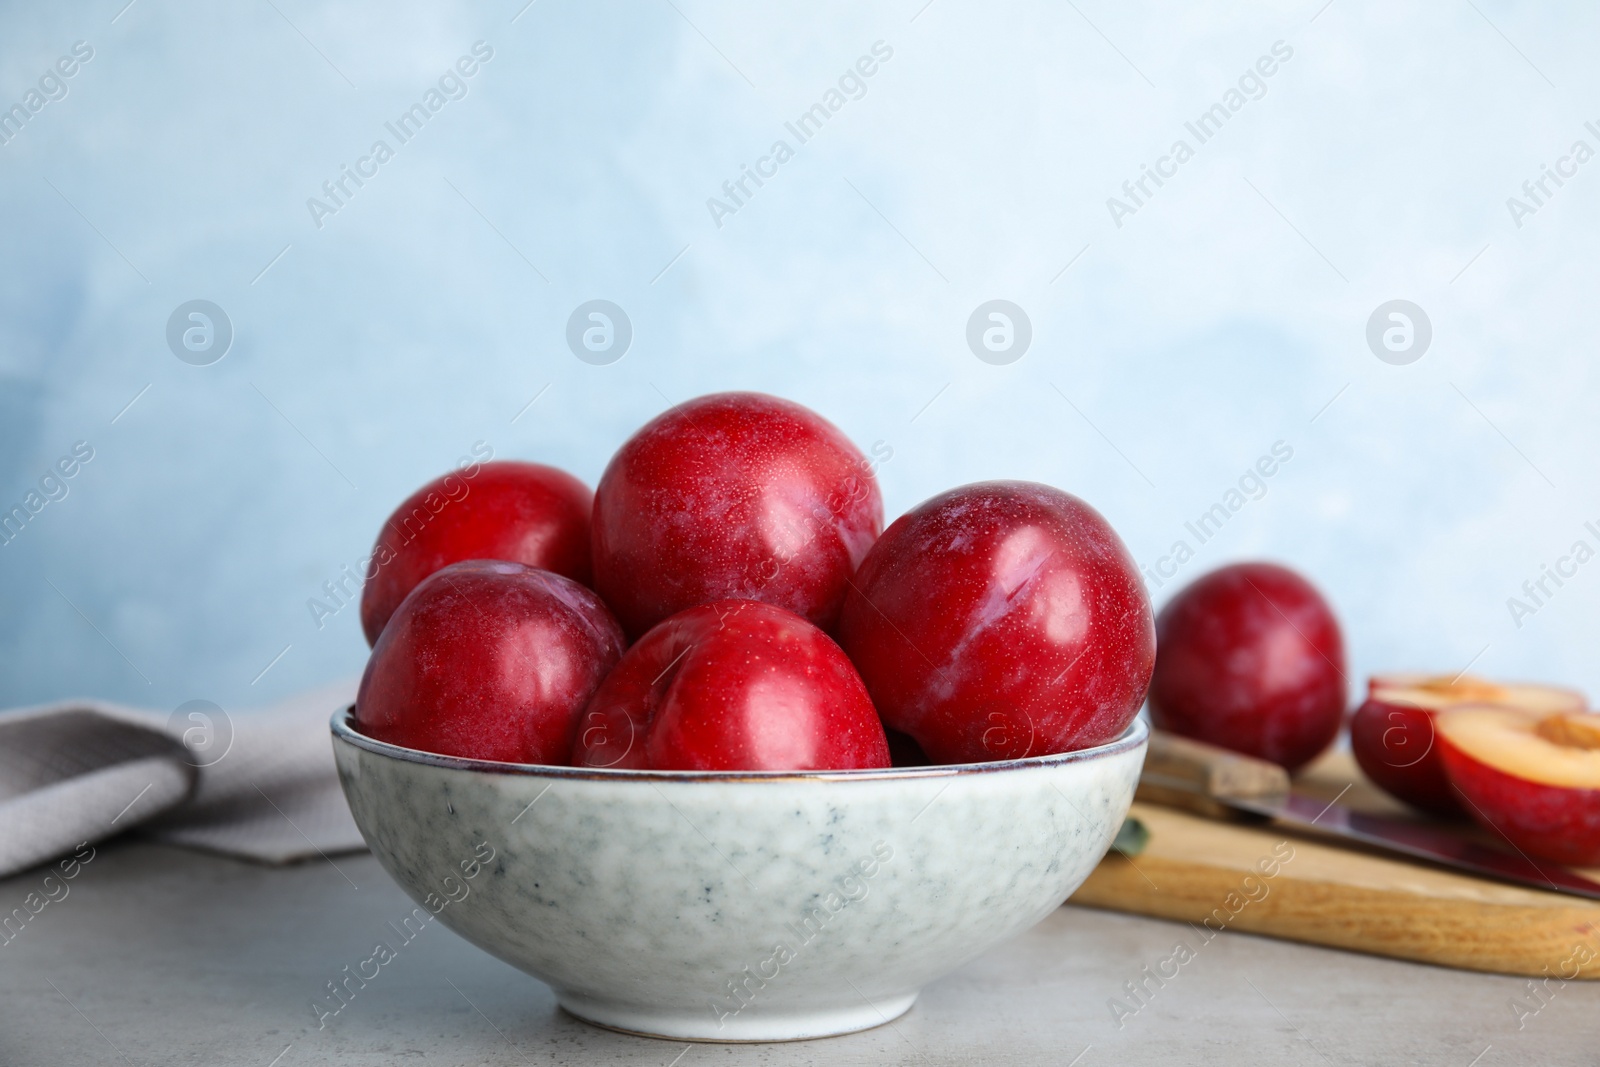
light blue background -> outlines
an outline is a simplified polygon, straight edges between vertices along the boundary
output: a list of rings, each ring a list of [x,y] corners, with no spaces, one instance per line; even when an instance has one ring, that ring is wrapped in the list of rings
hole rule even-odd
[[[879,472],[891,517],[946,486],[993,477],[1041,479],[1083,496],[1108,516],[1149,566],[1277,440],[1294,456],[1154,598],[1226,560],[1264,556],[1293,563],[1326,590],[1347,627],[1354,683],[1372,669],[1474,670],[1600,688],[1600,562],[1591,562],[1518,628],[1506,602],[1596,521],[1597,160],[1517,228],[1505,202],[1600,119],[1595,12],[1581,5],[1304,3],[1186,5],[895,3],[804,6],[496,1],[476,11],[282,0],[230,6],[115,0],[0,16],[0,107],[16,101],[79,39],[96,54],[0,154],[5,280],[0,296],[0,507],[10,508],[79,439],[96,456],[0,555],[0,704],[86,693],[159,708],[198,698],[241,707],[360,670],[366,652],[353,607],[316,628],[306,601],[368,550],[379,523],[402,496],[483,440],[500,456],[550,461],[592,482],[632,427],[698,392],[754,387],[798,399],[893,456]],[[495,57],[320,230],[305,205],[479,39]],[[894,56],[736,215],[715,226],[706,203],[880,39]],[[1106,204],[1279,39],[1294,56],[1138,213],[1115,226]],[[179,362],[163,340],[168,314],[194,297],[220,303],[238,334],[226,359],[205,368]],[[1033,347],[1008,367],[980,363],[963,340],[968,314],[990,298],[1014,300],[1032,317]],[[597,296],[625,307],[636,337],[620,363],[591,367],[564,346],[567,314]],[[1418,363],[1391,367],[1366,348],[1367,316],[1394,297],[1426,308],[1435,339]]]

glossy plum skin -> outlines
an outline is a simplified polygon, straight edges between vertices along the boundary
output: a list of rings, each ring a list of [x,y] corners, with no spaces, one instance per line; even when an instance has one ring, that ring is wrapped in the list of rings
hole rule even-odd
[[[633,769],[720,771],[824,770],[889,767],[889,744],[866,690],[850,661],[825,633],[794,613],[753,600],[727,599],[691,608],[658,624],[632,647],[587,704],[573,750],[573,765]]]
[[[1158,656],[1149,696],[1150,717],[1158,728],[1278,763],[1293,772],[1326,750],[1339,731],[1346,703],[1345,655],[1341,632],[1330,607],[1311,584],[1290,569],[1267,563],[1243,563],[1212,570],[1176,594],[1157,618]]]
[[[373,646],[387,621],[408,593],[426,577],[448,564],[471,559],[500,559],[548,570],[587,585],[591,580],[590,541],[592,493],[582,482],[557,468],[520,461],[494,461],[469,466],[431,481],[407,498],[386,521],[375,543],[361,600],[361,622],[369,644]]]
[[[1586,789],[1547,784],[1516,776],[1486,764],[1459,749],[1441,734],[1438,745],[1447,775],[1466,802],[1465,807],[1477,822],[1509,839],[1517,848],[1534,857],[1578,867],[1600,866],[1600,789]]]
[[[839,625],[840,643],[855,662],[886,725],[911,736],[935,764],[974,763],[1069,751],[1112,741],[1128,727],[1144,697],[1156,654],[1152,610],[1132,559],[1110,525],[1084,501],[1052,487],[1029,482],[995,481],[956,488],[926,501],[895,521],[874,546],[852,582]]]
[[[433,753],[516,763],[567,764],[583,705],[622,655],[625,641],[618,625],[594,592],[560,575],[511,562],[478,560],[455,563],[424,579],[401,605],[379,637],[358,690],[355,718],[361,730],[377,740]]]
[[[1377,785],[1401,801],[1428,813],[1448,818],[1463,818],[1467,815],[1450,784],[1440,754],[1433,711],[1371,697],[1358,708],[1350,722],[1351,750],[1362,771]]]
[[[595,496],[592,534],[595,586],[632,638],[680,610],[726,597],[748,598],[784,607],[831,631],[836,621],[848,580],[882,528],[881,495],[867,460],[836,427],[802,406],[759,393],[722,393],[697,398],[667,411],[644,426],[618,450],[603,475]]]

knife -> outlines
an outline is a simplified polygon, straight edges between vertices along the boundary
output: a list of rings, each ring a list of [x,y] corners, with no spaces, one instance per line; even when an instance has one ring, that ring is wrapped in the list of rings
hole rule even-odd
[[[1358,811],[1339,803],[1339,797],[1330,802],[1292,791],[1287,772],[1279,765],[1153,729],[1136,797],[1143,801],[1185,809],[1218,818],[1237,813],[1266,818],[1291,827],[1354,841],[1383,850],[1512,883],[1600,900],[1600,884],[1562,865],[1534,859],[1513,848],[1504,849],[1470,840],[1445,826],[1425,824],[1400,817]]]

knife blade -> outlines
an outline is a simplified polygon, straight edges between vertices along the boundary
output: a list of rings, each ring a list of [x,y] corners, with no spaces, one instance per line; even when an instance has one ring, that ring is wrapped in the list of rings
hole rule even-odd
[[[1445,826],[1434,826],[1400,817],[1355,810],[1339,802],[1343,792],[1331,802],[1292,791],[1287,773],[1277,765],[1153,729],[1138,794],[1139,799],[1214,815],[1234,811],[1333,837],[1351,840],[1379,849],[1516,884],[1600,900],[1600,884],[1562,865],[1534,859],[1518,851],[1479,843]]]

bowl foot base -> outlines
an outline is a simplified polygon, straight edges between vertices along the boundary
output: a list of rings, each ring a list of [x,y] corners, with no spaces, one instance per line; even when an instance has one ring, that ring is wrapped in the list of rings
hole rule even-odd
[[[917,992],[849,1005],[761,1012],[759,1002],[751,1004],[737,1014],[715,1011],[709,1004],[698,1011],[668,1008],[659,1009],[593,998],[580,994],[557,991],[559,1006],[578,1019],[601,1027],[640,1036],[680,1041],[736,1043],[793,1041],[836,1036],[865,1030],[890,1023],[908,1011],[916,1000]]]

